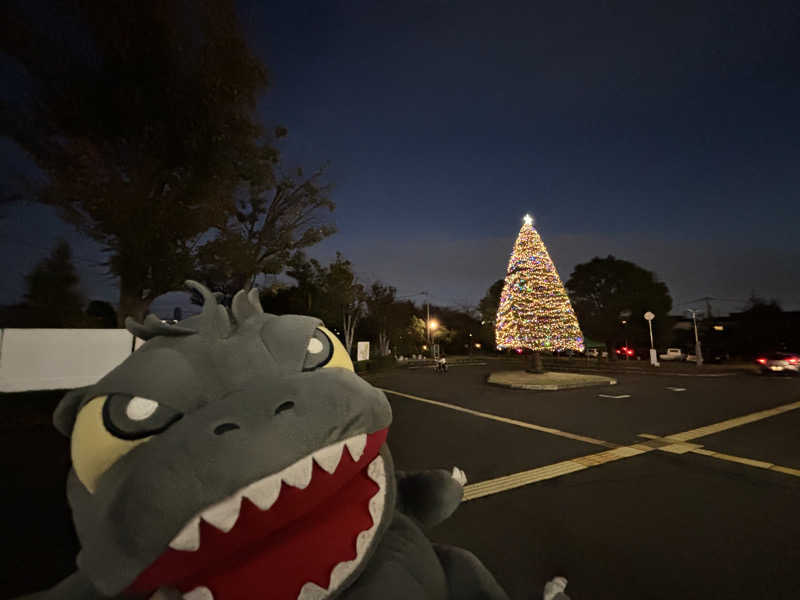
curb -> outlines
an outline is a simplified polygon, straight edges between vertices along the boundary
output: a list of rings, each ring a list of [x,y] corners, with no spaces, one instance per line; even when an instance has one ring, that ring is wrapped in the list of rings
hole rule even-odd
[[[590,387],[617,385],[617,380],[612,377],[602,377],[602,379],[596,379],[589,381],[568,382],[557,384],[514,383],[499,381],[491,381],[492,375],[489,375],[486,380],[487,384],[506,388],[539,391],[556,391],[568,389],[576,389]]]

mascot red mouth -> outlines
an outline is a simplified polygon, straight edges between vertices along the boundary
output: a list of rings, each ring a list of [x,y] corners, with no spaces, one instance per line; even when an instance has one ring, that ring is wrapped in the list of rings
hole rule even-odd
[[[333,592],[360,563],[370,545],[383,513],[386,482],[383,460],[378,454],[389,429],[383,429],[371,434],[360,434],[314,452],[278,473],[252,483],[194,517],[178,534],[164,553],[140,574],[128,590],[131,594],[146,595],[161,587],[177,588],[188,600],[247,600],[257,596],[278,600],[318,600]]]

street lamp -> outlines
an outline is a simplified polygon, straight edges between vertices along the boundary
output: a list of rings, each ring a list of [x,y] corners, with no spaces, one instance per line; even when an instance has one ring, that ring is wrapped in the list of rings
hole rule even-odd
[[[436,347],[435,342],[435,332],[439,325],[439,323],[435,320],[429,320],[428,324],[428,328],[430,333],[430,341],[432,350],[435,354],[439,354],[435,352]]]
[[[696,316],[699,311],[695,309],[688,309],[687,312],[691,313],[693,321],[694,332],[696,345],[695,350],[696,363],[698,367],[702,365],[703,361],[701,349],[701,345],[699,339],[697,325],[696,320]]]
[[[651,345],[650,350],[650,359],[651,365],[655,366],[659,366],[657,358],[657,354],[654,345],[653,333],[652,328],[652,321],[655,317],[654,313],[647,311],[643,316],[645,320],[647,320],[649,327],[650,341]]]

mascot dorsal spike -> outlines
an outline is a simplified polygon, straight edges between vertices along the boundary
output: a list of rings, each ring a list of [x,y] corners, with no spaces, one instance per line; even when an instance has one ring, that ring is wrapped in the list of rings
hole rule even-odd
[[[263,314],[264,312],[261,306],[257,288],[254,288],[248,292],[241,290],[234,295],[231,305],[232,314],[235,320],[240,323],[255,315]]]
[[[225,338],[229,336],[232,328],[229,314],[226,308],[218,303],[217,296],[206,287],[197,281],[191,280],[186,280],[186,286],[198,292],[203,298],[203,304],[201,318],[197,322],[201,332],[216,334],[219,338]]]

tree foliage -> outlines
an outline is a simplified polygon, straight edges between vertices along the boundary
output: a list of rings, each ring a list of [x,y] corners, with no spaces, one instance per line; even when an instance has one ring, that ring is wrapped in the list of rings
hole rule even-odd
[[[491,285],[484,297],[480,301],[478,305],[478,311],[481,317],[481,321],[492,324],[495,322],[500,302],[500,298],[504,284],[504,279],[499,279]]]
[[[86,311],[87,316],[90,318],[94,325],[100,328],[115,328],[117,325],[117,318],[115,309],[109,302],[100,300],[91,300],[88,305]]]
[[[368,289],[366,297],[366,313],[362,334],[368,339],[374,340],[379,356],[397,355],[407,350],[408,343],[410,339],[407,329],[415,311],[413,303],[407,300],[399,301],[396,297],[396,289],[392,286],[376,281]]]
[[[352,269],[352,264],[337,252],[335,261],[329,265],[324,275],[323,291],[324,297],[322,304],[322,318],[327,323],[336,324],[342,327],[345,347],[350,354],[355,337],[356,328],[364,313],[366,294],[364,287],[358,280]]]
[[[23,67],[30,94],[2,104],[2,127],[35,161],[48,180],[39,199],[59,208],[62,216],[107,249],[109,271],[120,278],[120,320],[130,314],[140,318],[153,298],[175,287],[194,270],[194,253],[201,235],[213,224],[224,223],[232,206],[233,190],[258,164],[262,168],[275,160],[275,152],[253,116],[257,97],[267,86],[266,68],[248,48],[236,18],[233,0],[222,0],[193,4],[145,0],[134,3],[72,0],[62,5],[66,23],[63,35],[54,37],[31,10],[16,2],[9,11],[3,50]]]
[[[296,280],[296,285],[272,290],[266,290],[261,293],[262,305],[266,311],[276,314],[294,313],[315,316],[321,319],[329,328],[341,330],[345,347],[350,352],[352,348],[358,324],[365,315],[367,295],[366,290],[353,271],[351,262],[337,252],[335,261],[324,267],[315,259],[310,259],[299,251],[290,259],[287,274]]]
[[[321,220],[320,215],[324,210],[333,211],[335,205],[329,198],[329,186],[322,182],[323,171],[319,170],[306,178],[301,168],[292,173],[280,175],[274,183],[268,179],[250,181],[246,196],[237,200],[235,210],[230,214],[213,239],[200,248],[198,259],[202,279],[214,290],[230,297],[240,289],[250,289],[260,274],[275,274],[282,271],[291,257],[299,250],[315,244],[334,232],[335,228]]]
[[[70,246],[64,240],[55,246],[50,255],[38,263],[25,278],[26,284],[25,305],[36,322],[26,325],[38,327],[75,327],[84,325],[83,306],[85,302],[79,286],[80,280],[73,264]]]
[[[654,273],[628,261],[617,259],[610,255],[606,258],[596,257],[590,261],[576,266],[566,285],[581,326],[588,337],[605,341],[610,351],[609,356],[614,356],[613,347],[626,340],[631,344],[649,345],[648,323],[642,317],[648,310],[655,314],[654,326],[664,337],[669,325],[665,318],[672,307],[672,301],[666,284],[658,280]]]
[[[366,299],[367,313],[366,317],[373,331],[378,356],[389,356],[391,349],[391,335],[394,328],[391,320],[395,303],[396,289],[391,286],[385,285],[380,282],[373,282],[367,293]]]

